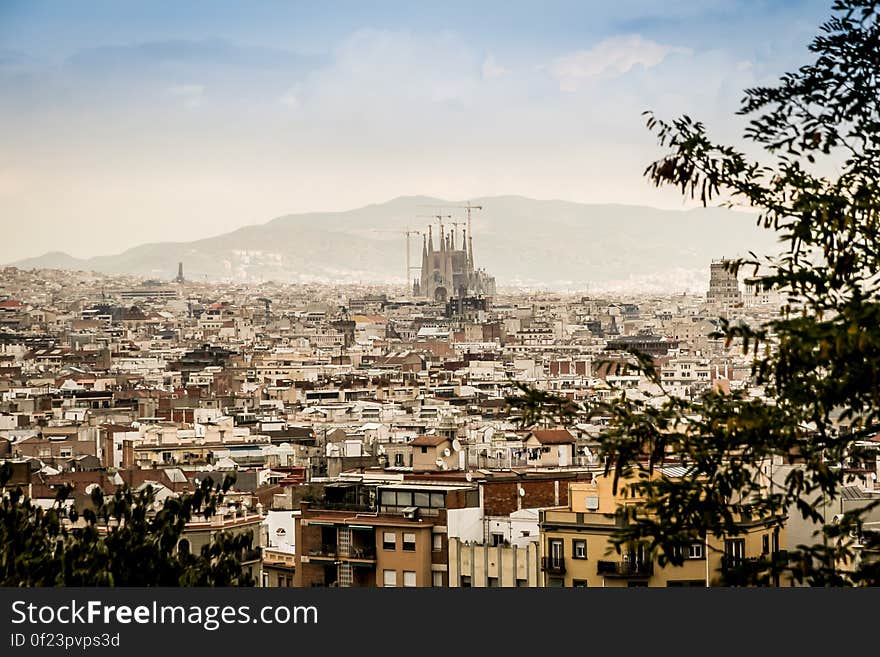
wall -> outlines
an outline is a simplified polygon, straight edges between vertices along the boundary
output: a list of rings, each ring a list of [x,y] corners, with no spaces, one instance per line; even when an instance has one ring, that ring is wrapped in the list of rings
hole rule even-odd
[[[295,552],[295,519],[299,512],[285,511],[274,511],[270,510],[267,514],[264,523],[268,531],[268,536],[269,546],[284,552]],[[279,528],[284,530],[283,536],[278,534]]]
[[[449,542],[449,586],[454,588],[461,587],[468,577],[471,587],[481,588],[490,586],[507,587],[525,586],[532,587],[539,586],[539,572],[538,541],[533,541],[524,547],[512,546],[490,546],[472,543],[466,544],[460,540],[451,538]]]
[[[450,542],[453,537],[463,541],[483,541],[482,510],[478,507],[473,508],[451,509],[447,511],[447,531]]]

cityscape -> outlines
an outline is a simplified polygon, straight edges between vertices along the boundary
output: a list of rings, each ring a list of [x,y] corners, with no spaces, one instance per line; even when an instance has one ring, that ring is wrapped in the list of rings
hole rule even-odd
[[[153,487],[159,500],[193,490],[201,480],[235,474],[235,482],[217,516],[188,524],[181,540],[198,550],[218,531],[253,532],[254,548],[245,564],[262,586],[574,587],[583,586],[710,586],[717,583],[726,558],[751,559],[802,543],[814,528],[792,513],[783,526],[755,522],[742,537],[689,545],[684,565],[661,567],[642,553],[611,550],[616,498],[599,451],[598,437],[607,418],[599,416],[568,424],[523,426],[516,405],[508,401],[519,381],[582,404],[620,394],[650,406],[671,394],[694,399],[708,389],[763,394],[752,382],[750,356],[716,336],[720,318],[759,325],[779,312],[780,297],[739,281],[721,257],[705,264],[705,294],[600,297],[542,292],[505,292],[479,264],[479,244],[466,234],[426,226],[411,288],[187,281],[185,261],[164,280],[52,270],[3,269],[0,281],[2,403],[0,456],[14,466],[15,479],[37,503],[51,506],[61,485],[72,485],[72,505],[87,503],[92,488]],[[874,467],[861,470],[847,490],[846,505],[867,504],[878,492]],[[663,387],[639,371],[631,348],[655,357]],[[682,466],[671,463],[660,469],[663,476],[682,477]],[[778,462],[767,485],[794,466]]]
[[[318,624],[304,589],[544,589],[880,587],[880,93],[880,4],[876,0],[680,3],[509,3],[210,3],[19,3],[0,3],[0,500],[0,589],[205,587],[241,607],[158,606],[125,607],[133,598],[69,603],[105,625],[178,623],[211,633],[225,623]],[[66,622],[52,606],[27,607],[20,597],[13,622],[35,628]],[[59,646],[120,646],[120,635],[78,636],[62,627]],[[45,645],[45,633],[10,632],[11,647]]]

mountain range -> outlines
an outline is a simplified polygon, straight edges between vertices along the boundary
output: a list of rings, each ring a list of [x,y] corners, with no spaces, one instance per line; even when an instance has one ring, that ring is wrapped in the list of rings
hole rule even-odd
[[[709,262],[713,259],[779,251],[774,234],[757,226],[753,215],[720,208],[669,210],[619,204],[585,204],[556,200],[535,200],[514,195],[470,199],[471,204],[483,207],[472,214],[475,264],[495,276],[499,286],[539,287],[566,290],[654,292],[703,292],[708,284]],[[189,242],[164,241],[136,246],[118,254],[80,259],[58,251],[9,264],[24,269],[48,268],[131,274],[167,280],[176,276],[178,263],[183,262],[187,279],[235,280],[244,281],[402,283],[405,266],[405,229],[424,231],[433,222],[436,237],[437,223],[430,215],[451,215],[460,236],[466,214],[460,202],[422,196],[408,196],[347,211],[292,214],[216,236]],[[420,265],[421,236],[411,235],[411,265]]]

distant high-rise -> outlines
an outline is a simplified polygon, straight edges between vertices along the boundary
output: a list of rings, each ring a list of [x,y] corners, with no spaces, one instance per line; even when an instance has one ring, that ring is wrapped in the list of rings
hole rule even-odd
[[[178,273],[176,279],[175,277],[175,282],[180,283],[184,283],[185,281],[184,275],[183,262],[179,262],[178,269]]]
[[[710,268],[710,274],[709,289],[707,293],[707,302],[721,307],[728,308],[742,303],[742,294],[740,290],[738,279],[736,274],[728,270],[730,261],[725,259],[712,261]]]

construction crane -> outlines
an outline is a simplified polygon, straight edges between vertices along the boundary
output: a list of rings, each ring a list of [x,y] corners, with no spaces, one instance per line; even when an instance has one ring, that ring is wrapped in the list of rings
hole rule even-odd
[[[430,218],[434,220],[439,222],[441,234],[443,229],[444,219],[452,220],[452,215],[433,214],[431,215],[417,215],[417,217],[424,218]]]
[[[404,231],[392,230],[385,230],[373,229],[372,232],[395,233],[400,234],[401,231],[405,237],[405,267],[406,267],[404,280],[405,282],[405,296],[410,298],[411,294],[409,279],[412,270],[421,268],[411,266],[411,235],[423,235],[424,231],[412,230],[407,227]]]
[[[408,297],[412,296],[412,293],[409,281],[410,274],[414,268],[411,264],[410,260],[411,256],[410,235],[424,235],[423,231],[411,230],[408,229],[404,231],[406,242],[406,275],[405,279],[406,283],[406,287],[405,296]],[[415,267],[415,269],[420,269],[420,267]]]
[[[473,205],[468,201],[463,205],[438,205],[434,206],[430,205],[419,206],[422,207],[430,207],[438,209],[462,209],[466,210],[467,216],[467,234],[470,238],[472,236],[471,223],[471,215],[473,210],[483,210],[483,205]],[[441,223],[441,230],[442,228],[442,221]]]

